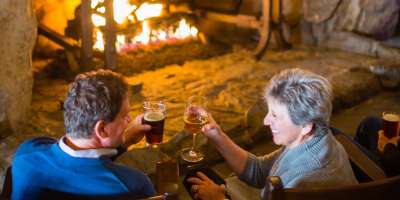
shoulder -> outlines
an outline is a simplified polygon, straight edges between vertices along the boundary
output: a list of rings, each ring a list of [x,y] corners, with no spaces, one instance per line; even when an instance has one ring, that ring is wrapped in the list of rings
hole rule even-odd
[[[15,154],[15,157],[39,151],[41,151],[49,149],[53,144],[57,143],[57,140],[54,139],[49,137],[38,137],[36,138],[35,138],[27,140],[20,145],[17,150]]]

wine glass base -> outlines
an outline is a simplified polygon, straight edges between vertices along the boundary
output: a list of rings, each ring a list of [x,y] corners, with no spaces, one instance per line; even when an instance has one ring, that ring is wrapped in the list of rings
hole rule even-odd
[[[181,154],[181,158],[186,161],[189,162],[196,163],[194,162],[199,162],[204,159],[204,155],[201,152],[192,150],[193,149],[189,147],[182,150]]]

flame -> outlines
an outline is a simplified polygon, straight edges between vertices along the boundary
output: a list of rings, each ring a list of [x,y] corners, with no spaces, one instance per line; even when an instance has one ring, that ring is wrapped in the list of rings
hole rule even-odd
[[[97,49],[103,51],[104,49],[104,45],[103,34],[100,30],[96,30],[96,41],[93,47],[95,49]]]
[[[97,14],[92,14],[91,16],[93,25],[97,27],[100,26],[105,26],[106,23],[105,18]]]
[[[116,40],[116,50],[119,52],[126,43],[126,36],[124,35],[117,35],[116,38],[117,42]]]
[[[150,32],[151,34],[150,28],[147,21],[143,21],[142,26],[142,32],[138,35],[133,38],[133,42],[135,43],[148,44],[150,40]]]
[[[160,16],[163,8],[163,5],[161,4],[150,4],[146,2],[145,2],[137,9],[135,13],[139,21],[143,21],[145,19],[153,17]]]
[[[129,0],[114,0],[113,5],[114,15],[114,19],[117,23],[122,24],[131,13],[136,9],[136,5],[130,5],[128,1]]]
[[[187,24],[185,19],[181,19],[183,20],[180,20],[179,25],[175,32],[175,37],[181,39],[191,36],[196,36],[198,32],[198,31],[195,27],[191,27]]]
[[[94,9],[98,4],[103,3],[104,3],[104,0],[92,0],[91,3],[91,8]]]

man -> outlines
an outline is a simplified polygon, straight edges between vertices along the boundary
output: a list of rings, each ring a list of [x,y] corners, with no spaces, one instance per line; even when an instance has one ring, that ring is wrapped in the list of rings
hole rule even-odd
[[[12,165],[12,180],[13,184],[12,199],[37,199],[50,194],[69,194],[78,196],[121,197],[129,197],[133,199],[141,198],[155,195],[155,191],[148,177],[138,170],[132,169],[114,163],[111,161],[131,144],[138,142],[151,127],[147,125],[141,125],[140,121],[142,117],[138,116],[132,126],[128,127],[130,122],[127,84],[122,76],[110,71],[100,70],[79,75],[71,85],[64,103],[64,122],[66,134],[57,141],[51,138],[45,137],[34,138],[23,143],[16,152]]]

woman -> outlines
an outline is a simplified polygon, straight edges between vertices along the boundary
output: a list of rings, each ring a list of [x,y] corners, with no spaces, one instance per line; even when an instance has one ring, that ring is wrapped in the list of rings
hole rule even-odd
[[[270,127],[274,143],[283,146],[270,154],[261,157],[257,157],[237,146],[210,117],[210,123],[203,127],[203,132],[217,148],[224,158],[229,166],[241,180],[254,187],[261,188],[261,199],[267,199],[269,190],[265,180],[269,176],[279,176],[285,188],[322,187],[353,184],[357,182],[352,171],[346,152],[342,146],[329,131],[329,124],[332,108],[332,91],[329,81],[323,77],[310,72],[298,69],[288,69],[274,76],[269,82],[265,91],[265,98],[268,108],[268,112],[264,119],[264,124]],[[224,199],[226,190],[224,186],[218,186],[210,180],[203,174],[198,173],[198,177],[189,179],[193,184],[192,191],[196,192],[195,196],[203,200],[212,199]],[[254,196],[248,198],[254,199]]]

